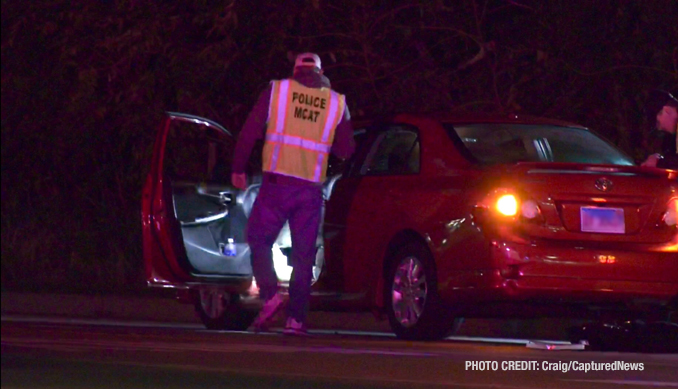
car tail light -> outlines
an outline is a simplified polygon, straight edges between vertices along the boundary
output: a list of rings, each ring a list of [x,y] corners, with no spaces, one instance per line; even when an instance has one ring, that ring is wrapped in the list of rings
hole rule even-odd
[[[511,194],[504,194],[499,197],[496,202],[495,207],[498,212],[503,215],[508,216],[515,216],[518,212],[519,207],[518,206],[518,200],[515,195]]]
[[[518,219],[531,222],[536,222],[543,221],[542,213],[537,202],[522,195],[511,189],[499,188],[488,195],[481,204],[481,207],[490,210],[495,216],[505,220],[514,221]]]
[[[669,226],[676,226],[678,219],[678,199],[673,197],[669,202],[667,211],[663,214],[663,221]]]

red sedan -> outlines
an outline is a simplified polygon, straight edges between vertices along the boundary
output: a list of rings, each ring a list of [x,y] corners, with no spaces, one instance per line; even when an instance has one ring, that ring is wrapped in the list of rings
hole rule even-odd
[[[678,293],[678,171],[641,167],[610,143],[584,127],[558,121],[524,116],[473,116],[401,114],[355,125],[358,148],[352,160],[332,166],[325,184],[326,206],[319,236],[314,279],[313,307],[373,309],[386,314],[396,336],[408,339],[437,339],[453,333],[464,317],[523,317],[527,315],[584,315],[605,312],[629,316],[676,309]],[[255,173],[247,191],[240,192],[228,184],[229,153],[234,141],[223,127],[207,119],[169,112],[159,130],[151,168],[143,194],[144,253],[149,286],[176,288],[184,301],[192,302],[209,328],[245,328],[253,316],[246,303],[253,292],[249,251],[242,232],[259,186]],[[273,248],[278,275],[283,285],[289,278],[289,231],[284,229]]]

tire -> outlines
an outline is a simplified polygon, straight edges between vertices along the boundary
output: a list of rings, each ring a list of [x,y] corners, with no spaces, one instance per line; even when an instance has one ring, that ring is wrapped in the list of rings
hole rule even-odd
[[[195,310],[200,319],[207,329],[214,330],[226,330],[243,331],[247,329],[253,321],[258,312],[243,308],[240,303],[240,295],[231,295],[223,291],[211,289],[203,289],[198,291],[195,303]]]
[[[398,249],[393,257],[389,261],[386,272],[386,278],[384,295],[387,315],[392,329],[398,338],[410,340],[439,340],[456,332],[464,319],[453,317],[449,310],[445,309],[437,290],[437,284],[435,264],[429,249],[417,242],[409,242]]]

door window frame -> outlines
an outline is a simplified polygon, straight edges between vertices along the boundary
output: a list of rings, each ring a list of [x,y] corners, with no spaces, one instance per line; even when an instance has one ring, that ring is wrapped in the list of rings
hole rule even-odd
[[[380,125],[377,132],[373,137],[368,149],[357,170],[356,174],[362,176],[389,176],[416,175],[421,172],[421,138],[419,129],[415,126],[409,124],[393,123],[389,123]],[[417,145],[419,148],[419,152],[416,171],[395,172],[388,169],[382,172],[370,173],[369,168],[380,146],[388,134],[395,132],[405,132],[414,133],[416,137],[407,154],[409,158]]]

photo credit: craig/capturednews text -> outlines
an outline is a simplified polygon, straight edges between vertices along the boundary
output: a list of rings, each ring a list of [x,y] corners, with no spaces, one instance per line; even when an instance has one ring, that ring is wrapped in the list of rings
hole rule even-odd
[[[604,362],[600,362],[590,361],[586,362],[578,361],[560,361],[556,362],[550,361],[465,361],[465,370],[474,371],[559,371],[564,373],[577,371],[578,372],[603,371],[644,371],[644,363],[631,363],[622,361]]]

